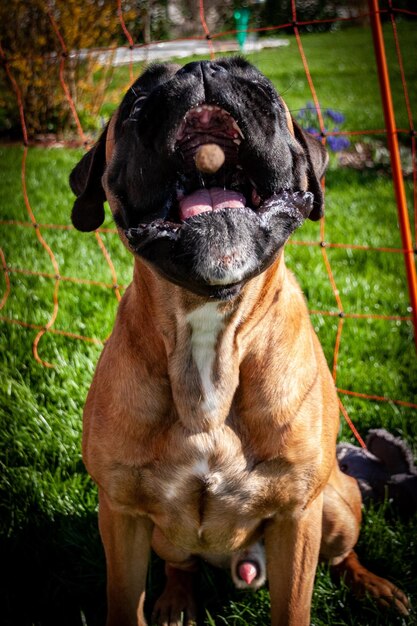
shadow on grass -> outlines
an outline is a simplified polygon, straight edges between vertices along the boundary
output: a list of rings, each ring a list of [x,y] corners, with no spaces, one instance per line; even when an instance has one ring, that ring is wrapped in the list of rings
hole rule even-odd
[[[57,515],[54,520],[43,519],[39,512],[33,511],[33,518],[29,519],[27,525],[11,537],[0,539],[0,552],[2,556],[2,568],[5,575],[2,587],[2,626],[104,626],[106,611],[105,588],[105,561],[97,526],[97,516],[94,512],[84,517]],[[204,564],[195,582],[200,608],[199,623],[203,623],[207,610],[216,624],[229,623],[219,616],[230,611],[236,601],[242,603],[249,595],[236,591],[227,572]],[[148,578],[146,609],[147,617],[150,621],[153,605],[164,588],[164,563],[153,553]],[[252,612],[249,608],[242,613]]]
[[[2,622],[3,626],[100,626],[104,623],[105,613],[105,572],[104,557],[98,533],[96,514],[92,513],[86,517],[56,516],[54,520],[44,519],[34,510],[33,521],[29,519],[26,527],[22,529],[10,538],[1,538],[0,549],[2,557],[3,583]]]

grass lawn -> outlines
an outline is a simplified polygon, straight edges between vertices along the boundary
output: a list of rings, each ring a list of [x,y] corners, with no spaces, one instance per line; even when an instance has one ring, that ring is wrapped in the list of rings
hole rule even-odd
[[[41,358],[54,364],[54,368],[45,368],[33,359],[32,346],[37,331],[19,324],[0,322],[0,451],[0,550],[4,575],[2,587],[2,623],[6,626],[97,626],[103,623],[105,570],[97,528],[96,489],[86,474],[80,456],[81,412],[101,346],[55,333],[45,333],[38,346]],[[417,360],[410,321],[345,317],[337,373],[337,387],[415,403],[417,399]],[[321,105],[344,113],[346,130],[384,128],[369,32],[358,28],[332,33],[303,36],[303,42]],[[114,290],[103,285],[112,285],[112,275],[93,234],[43,227],[40,232],[54,253],[62,279],[59,283],[59,310],[53,329],[104,341],[111,330],[117,305]],[[341,169],[333,157],[326,180],[326,242],[401,248],[391,179],[384,171]],[[403,258],[400,254],[329,247],[327,251],[345,313],[409,316]],[[46,325],[53,311],[54,271],[49,257],[37,240],[34,229],[17,225],[1,224],[1,244],[8,266],[51,276],[10,271],[10,293],[0,314],[7,319],[30,324]],[[417,518],[402,520],[386,505],[366,511],[358,550],[366,566],[399,584],[417,605]],[[78,150],[30,148],[27,161],[27,184],[29,199],[38,223],[68,225],[73,198],[67,183],[69,172],[83,152]],[[380,612],[370,600],[355,601],[346,589],[331,580],[326,565],[321,565],[317,573],[311,622],[316,626],[417,624],[414,614],[408,619]],[[207,568],[202,575],[202,592],[206,605],[206,625],[267,626],[269,602],[266,589],[251,595],[235,591],[226,573]],[[296,243],[320,240],[319,224],[308,222],[295,234],[286,252],[287,263],[296,274],[313,311],[337,311],[337,305],[326,272],[320,247]],[[372,402],[341,394],[345,406],[363,437],[369,428],[382,426],[405,439],[417,453],[417,410],[390,402]],[[294,38],[289,47],[248,55],[272,80],[295,113],[311,98]],[[29,221],[22,194],[20,173],[23,148],[16,146],[0,146],[1,188],[1,220]],[[113,232],[100,234],[116,267],[118,285],[129,284],[132,260]],[[314,313],[311,317],[331,367],[339,318]],[[390,31],[386,30],[399,127],[408,127]],[[417,49],[417,33],[412,23],[401,22],[398,27],[403,52]],[[128,68],[120,68],[114,75],[105,112],[115,106],[117,88],[128,84]],[[154,599],[163,581],[161,563],[154,559],[149,578],[149,597]],[[405,54],[406,74],[411,86],[417,77],[417,68],[413,54]],[[343,423],[340,438],[354,441],[349,428]],[[0,300],[7,291],[5,276],[0,273]],[[417,111],[416,90],[411,95],[413,108]],[[113,228],[108,214],[104,227]],[[73,277],[85,282],[72,282],[64,277]]]

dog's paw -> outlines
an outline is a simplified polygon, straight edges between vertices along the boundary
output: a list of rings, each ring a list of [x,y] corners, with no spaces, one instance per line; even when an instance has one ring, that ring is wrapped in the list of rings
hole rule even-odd
[[[196,626],[196,608],[194,602],[191,602],[189,597],[180,593],[175,596],[169,595],[164,592],[158,600],[155,605],[152,617],[152,626]]]
[[[410,605],[408,598],[399,588],[389,581],[374,574],[365,568],[359,561],[355,552],[352,551],[342,562],[332,568],[334,572],[344,579],[346,584],[351,588],[353,593],[359,598],[369,596],[375,600],[383,609],[392,608],[402,615],[406,616],[409,615]]]
[[[409,600],[403,592],[391,582],[374,574],[363,568],[363,570],[357,573],[352,582],[352,591],[359,597],[368,595],[376,600],[379,605],[384,608],[395,608],[401,615],[408,616],[410,607]]]
[[[170,567],[167,573],[167,581],[164,591],[155,604],[152,616],[152,624],[156,626],[195,626],[197,610],[194,595],[194,587],[195,573],[175,569]]]

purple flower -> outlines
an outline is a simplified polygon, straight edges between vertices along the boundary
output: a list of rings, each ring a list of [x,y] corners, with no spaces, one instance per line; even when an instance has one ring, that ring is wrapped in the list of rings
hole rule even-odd
[[[339,152],[345,150],[349,147],[350,143],[349,139],[347,137],[343,136],[328,136],[327,140],[328,142],[329,148],[334,152]]]
[[[302,128],[309,133],[317,137],[321,137],[321,130],[319,127],[317,111],[313,103],[309,100],[304,108],[299,111],[297,116],[300,121]],[[345,121],[345,116],[340,112],[328,108],[322,113],[326,120],[326,129],[323,129],[324,134],[329,133],[339,133],[339,125]],[[347,149],[351,143],[346,136],[336,136],[332,134],[328,136],[328,146],[332,151],[337,152]]]
[[[338,124],[342,124],[345,120],[345,116],[340,112],[330,109],[326,109],[324,114],[334,122]]]
[[[319,129],[312,126],[307,126],[309,127],[304,127],[304,130],[309,133],[313,135],[318,135],[320,134],[320,130]]]

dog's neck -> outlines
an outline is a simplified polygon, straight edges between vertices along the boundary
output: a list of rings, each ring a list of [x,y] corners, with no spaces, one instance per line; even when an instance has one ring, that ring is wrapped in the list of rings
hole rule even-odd
[[[212,301],[195,295],[163,279],[141,261],[136,260],[129,301],[132,313],[126,318],[137,321],[146,317],[141,314],[145,307],[154,327],[150,330],[156,354],[165,360],[176,412],[183,425],[191,431],[206,431],[215,428],[225,421],[230,412],[234,396],[240,380],[242,365],[253,341],[262,331],[258,323],[278,300],[283,282],[287,278],[282,254],[269,269],[251,281],[233,301],[224,302]]]

